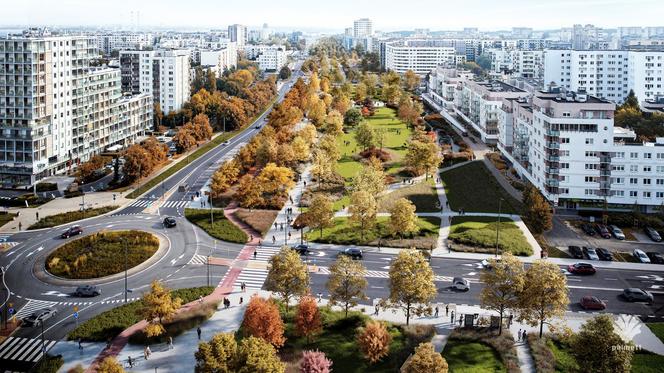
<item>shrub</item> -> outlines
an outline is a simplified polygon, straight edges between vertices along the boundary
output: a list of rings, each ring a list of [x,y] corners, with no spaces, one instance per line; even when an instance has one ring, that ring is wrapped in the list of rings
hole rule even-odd
[[[536,370],[539,373],[546,373],[555,372],[555,356],[547,344],[548,336],[541,338],[539,338],[536,334],[530,333],[527,336],[528,343],[530,347],[532,356],[535,364]]]
[[[382,162],[387,162],[391,159],[391,155],[387,151],[379,149],[380,148],[370,148],[365,150],[364,150],[359,153],[362,158],[368,159],[372,157],[374,157],[378,159]]]
[[[412,325],[402,326],[401,328],[404,335],[408,340],[409,344],[415,346],[419,345],[421,343],[426,342],[431,340],[435,333],[435,326],[426,324],[410,324]]]
[[[331,372],[332,361],[326,358],[325,353],[318,351],[304,351],[301,359],[299,365],[299,369],[300,373],[327,373]]]
[[[76,221],[83,219],[105,214],[118,208],[118,206],[106,206],[101,208],[89,209],[82,211],[72,211],[45,217],[28,227],[28,230],[52,227]]]
[[[388,355],[391,340],[391,336],[387,330],[386,326],[382,323],[377,321],[369,321],[364,328],[360,328],[358,331],[357,341],[358,347],[369,362],[374,363],[379,361],[384,357]]]
[[[64,358],[60,355],[54,356],[46,354],[44,358],[40,360],[36,367],[32,371],[39,373],[56,373],[64,364]]]
[[[64,193],[64,198],[73,198],[83,196],[85,193],[83,191],[79,190],[72,191],[68,190],[65,190]]]
[[[57,191],[58,189],[57,183],[53,183],[43,182],[42,183],[38,183],[36,186],[36,191],[38,192]]]

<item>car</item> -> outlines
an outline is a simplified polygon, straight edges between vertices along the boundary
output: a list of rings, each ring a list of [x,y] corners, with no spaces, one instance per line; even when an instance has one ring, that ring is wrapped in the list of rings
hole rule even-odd
[[[597,232],[602,238],[609,239],[611,238],[611,234],[606,226],[602,224],[596,224],[595,227],[595,229]]]
[[[589,260],[599,260],[599,257],[595,249],[591,247],[583,247],[583,251]]]
[[[481,264],[484,269],[491,270],[493,269],[492,260],[497,264],[499,264],[501,263],[501,259],[499,258],[495,258],[497,259],[491,259],[491,260],[485,259],[484,258],[481,262]]]
[[[627,288],[623,290],[623,297],[629,302],[645,302],[652,303],[654,299],[653,294],[649,292],[642,289],[636,288]]]
[[[609,225],[609,227],[608,227],[613,236],[617,239],[621,240],[625,240],[625,236],[621,229],[615,225]]]
[[[596,251],[598,256],[600,260],[605,261],[613,261],[613,257],[610,251],[604,248],[597,248]]]
[[[353,259],[362,259],[363,255],[362,250],[358,248],[347,248],[338,253],[340,254],[339,255],[349,256]]]
[[[461,277],[454,277],[452,281],[452,287],[454,290],[463,291],[469,291],[470,287],[470,284],[468,280]]]
[[[307,255],[310,251],[309,246],[305,244],[299,244],[293,247],[290,247],[291,249],[296,251],[298,254],[303,255]]]
[[[229,140],[227,140],[223,142],[222,145],[228,145],[230,143]]]
[[[97,296],[101,294],[101,291],[97,286],[93,285],[80,285],[82,286],[78,286],[74,292],[74,296],[81,297],[93,297]]]
[[[581,307],[586,310],[603,310],[606,308],[606,304],[604,301],[600,300],[596,297],[592,296],[585,296],[581,298],[580,303]]]
[[[596,232],[595,231],[592,225],[588,223],[585,223],[581,225],[581,229],[588,235],[590,236],[594,236]]]
[[[61,234],[61,238],[65,239],[83,233],[83,231],[82,227],[78,225],[74,225],[66,230]]]
[[[255,129],[260,129],[261,127],[258,123],[255,127]]]
[[[664,264],[664,255],[661,254],[656,252],[647,252],[646,254],[652,263],[659,264]]]
[[[648,226],[644,228],[644,231],[652,241],[657,242],[661,242],[662,240],[661,236],[658,231],[653,228],[649,226]]]
[[[176,219],[173,217],[166,217],[163,221],[163,223],[164,227],[169,228],[175,227],[177,224]]]
[[[583,253],[580,247],[576,246],[569,246],[569,252],[571,256],[575,259],[582,259],[584,258]]]
[[[634,249],[633,251],[633,255],[637,260],[638,261],[642,263],[649,263],[651,262],[649,257],[643,251],[639,249]]]
[[[569,265],[567,269],[570,273],[577,274],[586,274],[591,275],[596,273],[596,270],[593,265],[589,263],[579,262],[574,264]]]
[[[35,311],[29,316],[23,319],[23,325],[28,326],[38,326],[43,324],[47,320],[54,316],[58,312],[54,308],[46,307],[48,308],[43,308]]]

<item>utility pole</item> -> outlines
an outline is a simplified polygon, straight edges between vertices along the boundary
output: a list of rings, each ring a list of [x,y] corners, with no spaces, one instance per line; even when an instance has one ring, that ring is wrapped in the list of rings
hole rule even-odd
[[[498,255],[499,234],[499,233],[501,217],[501,210],[503,198],[501,198],[499,199],[499,203],[498,222],[496,228],[496,238],[495,253],[495,257],[499,256]]]
[[[128,299],[127,292],[128,294],[127,277],[127,272],[128,268],[127,267],[128,265],[127,261],[128,251],[128,245],[126,239],[123,239],[124,245],[124,301],[126,305]]]

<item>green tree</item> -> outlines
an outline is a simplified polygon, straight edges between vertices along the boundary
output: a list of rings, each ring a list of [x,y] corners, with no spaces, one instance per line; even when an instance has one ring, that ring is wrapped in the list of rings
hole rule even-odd
[[[276,255],[272,256],[269,262],[269,268],[268,275],[265,282],[265,286],[268,291],[272,291],[280,295],[284,301],[288,313],[290,300],[295,296],[301,296],[306,294],[309,290],[309,274],[307,266],[301,259],[297,252],[287,247],[283,247]]]
[[[481,282],[485,284],[480,294],[480,299],[482,307],[499,312],[500,317],[499,334],[502,334],[502,322],[504,315],[507,310],[517,310],[519,305],[520,295],[523,290],[525,278],[525,273],[522,262],[507,251],[502,256],[501,260],[491,259],[489,261],[492,270],[483,271],[480,276]]]
[[[375,167],[371,164],[367,164],[356,174],[352,181],[353,190],[358,191],[363,190],[368,192],[373,196],[377,196],[385,190],[385,175],[381,167]],[[377,164],[380,164],[379,160]],[[372,157],[370,160],[375,158]]]
[[[640,110],[640,107],[638,99],[633,90],[634,89],[630,89],[630,90],[627,97],[624,102],[620,107],[620,109],[626,108],[630,108],[638,110]]]
[[[434,274],[429,264],[420,251],[412,250],[405,250],[400,252],[391,265],[389,271],[389,281],[390,291],[389,298],[383,303],[390,306],[402,309],[406,316],[406,324],[409,325],[411,314],[419,315],[426,314],[431,314],[430,302],[434,300],[437,293],[436,287],[434,281]]]
[[[181,306],[182,302],[180,298],[173,299],[171,295],[170,289],[166,288],[160,281],[156,280],[152,282],[150,292],[144,294],[142,301],[143,306],[139,311],[142,318],[146,320],[149,324],[145,327],[144,331],[148,337],[159,336],[165,332],[163,322],[171,319],[176,313]]]
[[[317,194],[311,199],[310,206],[307,212],[308,216],[309,227],[313,229],[318,229],[320,233],[322,239],[323,229],[332,226],[333,224],[332,220],[334,216],[334,210],[332,201],[326,194]]]
[[[595,317],[585,322],[582,326],[580,331],[572,339],[572,352],[582,372],[603,373],[622,373],[631,371],[631,360],[633,355],[632,342],[626,343],[621,338],[614,330],[614,324],[611,316],[604,314]]]
[[[348,127],[352,128],[356,126],[363,121],[363,117],[361,113],[358,109],[354,108],[349,108],[351,109],[348,109],[344,116],[344,124]]]
[[[351,215],[349,220],[359,225],[361,239],[364,240],[364,234],[367,229],[372,229],[376,222],[377,205],[374,196],[364,190],[359,190],[354,192],[351,196],[349,211]]]
[[[354,135],[357,142],[362,148],[364,150],[375,147],[375,136],[373,128],[366,122],[363,122],[358,125]]]
[[[526,205],[526,212],[525,219],[528,223],[528,226],[534,234],[540,234],[551,229],[552,227],[552,209],[551,207],[537,189],[536,187],[531,184],[523,191],[522,200],[525,207]]]
[[[356,261],[346,256],[341,256],[329,267],[330,272],[326,286],[330,294],[329,304],[334,305],[340,304],[345,312],[347,318],[350,307],[356,306],[360,300],[368,299],[365,294],[368,283],[365,277],[366,273],[366,269],[360,261]]]
[[[526,322],[531,326],[535,326],[539,325],[540,330],[539,335],[541,339],[543,332],[543,326],[546,321],[554,317],[559,317],[563,316],[569,303],[566,277],[561,273],[559,268],[556,264],[542,260],[537,260],[526,270],[524,280],[524,287],[519,296],[519,303],[518,307],[519,319]]]
[[[415,214],[416,208],[412,202],[405,198],[399,198],[394,204],[390,210],[389,230],[392,235],[398,235],[403,238],[404,235],[409,235],[417,233],[419,230],[417,223],[418,219],[416,213]]]
[[[279,78],[282,80],[286,80],[290,78],[291,74],[291,69],[286,65],[285,65],[280,69],[279,74]]]

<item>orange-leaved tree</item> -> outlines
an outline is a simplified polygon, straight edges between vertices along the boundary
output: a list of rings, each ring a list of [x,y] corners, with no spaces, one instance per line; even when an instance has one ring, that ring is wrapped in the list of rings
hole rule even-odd
[[[242,327],[247,335],[258,337],[263,339],[277,348],[282,347],[285,341],[284,330],[284,323],[280,316],[277,304],[271,299],[265,299],[255,295],[250,300],[245,311]]]
[[[321,316],[315,299],[309,295],[301,297],[296,311],[295,322],[296,331],[298,335],[306,337],[307,345],[310,341],[310,337],[320,332],[322,328],[321,323]]]
[[[384,357],[388,355],[389,351],[389,347],[391,340],[391,336],[384,324],[378,321],[369,321],[364,328],[360,329],[359,333],[357,337],[358,347],[365,357],[368,360],[372,363],[376,363]]]

